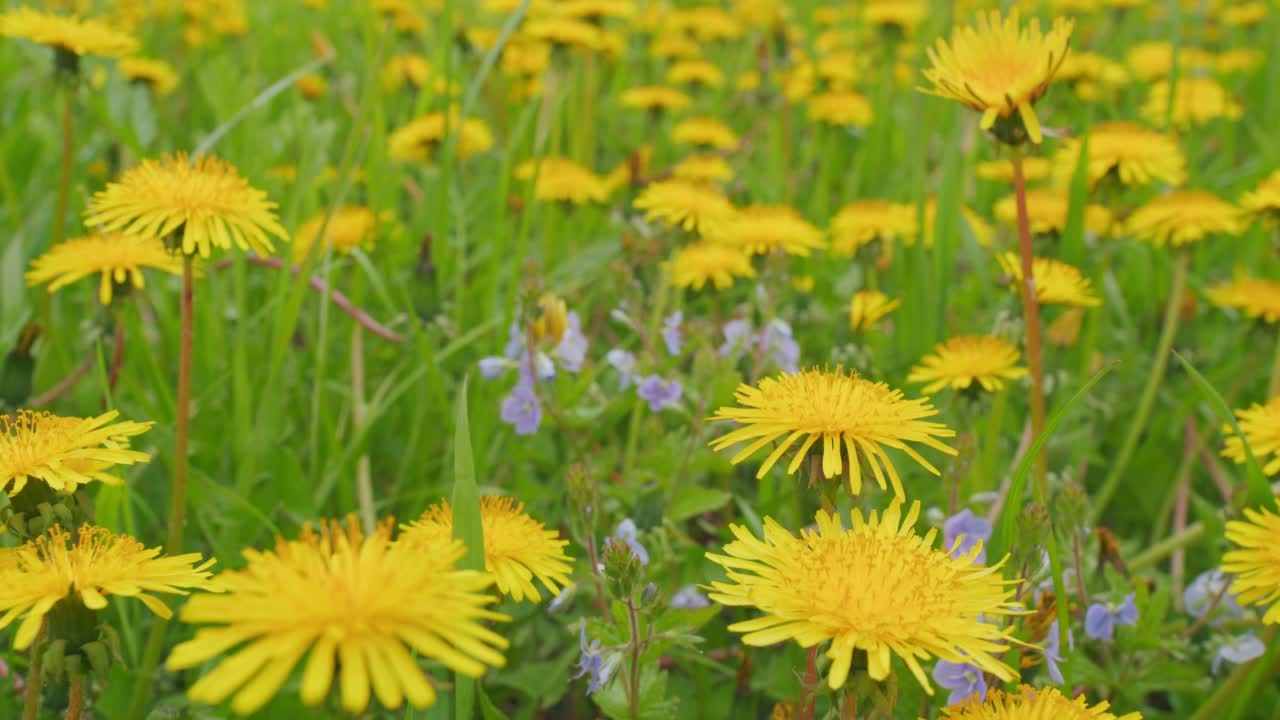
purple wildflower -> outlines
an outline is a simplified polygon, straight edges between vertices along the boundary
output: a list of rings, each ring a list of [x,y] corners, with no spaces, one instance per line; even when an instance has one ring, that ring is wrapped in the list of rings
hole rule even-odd
[[[521,380],[504,399],[501,406],[501,419],[505,422],[514,426],[518,435],[530,435],[537,431],[542,418],[542,411],[532,383],[526,376],[522,376]]]
[[[613,534],[613,538],[626,544],[634,556],[639,560],[642,565],[647,565],[649,561],[649,555],[647,550],[638,540],[638,529],[633,519],[627,518],[620,522]]]
[[[1241,664],[1255,659],[1261,656],[1266,650],[1265,644],[1250,632],[1231,639],[1221,646],[1215,654],[1211,664],[1211,673],[1216,674],[1223,660],[1233,664]]]
[[[981,669],[974,665],[966,663],[956,663],[944,660],[938,660],[933,673],[934,680],[941,686],[951,691],[947,701],[948,705],[954,705],[977,695],[979,700],[984,700],[988,688],[984,673]]]
[[[975,515],[967,508],[944,521],[944,547],[949,549],[954,559],[968,554],[972,548],[981,541],[984,545],[974,559],[974,563],[980,565],[985,564],[986,560],[985,542],[991,538],[992,526],[985,518]]]
[[[1236,618],[1243,615],[1243,610],[1239,605],[1235,596],[1225,589],[1232,583],[1232,578],[1216,568],[1202,573],[1194,579],[1184,592],[1184,605],[1188,613],[1197,619],[1203,617],[1209,610],[1215,598],[1221,593],[1222,597],[1215,610],[1220,614],[1212,623],[1217,624],[1223,617]]]
[[[657,412],[665,408],[678,405],[682,395],[682,384],[677,380],[667,381],[656,375],[650,375],[640,380],[637,389],[637,395],[648,402],[651,410]]]
[[[618,659],[616,654],[606,661],[599,640],[593,639],[588,643],[584,622],[580,627],[580,648],[581,656],[578,662],[578,671],[572,678],[577,679],[585,675],[589,676],[588,693],[593,694],[602,689],[607,685],[617,664]]]
[[[1061,651],[1061,640],[1058,621],[1056,620],[1051,624],[1042,647],[1042,651],[1048,673],[1053,682],[1060,684],[1065,681],[1059,666],[1063,659]],[[1074,648],[1073,634],[1068,630],[1067,635],[1069,647]]]
[[[1093,603],[1088,608],[1085,620],[1085,632],[1088,637],[1110,643],[1114,636],[1116,625],[1136,625],[1138,617],[1138,611],[1136,607],[1134,593],[1129,593],[1118,608],[1107,603]]]
[[[709,606],[710,602],[701,592],[699,592],[696,585],[686,585],[678,590],[672,597],[670,601],[670,607],[677,609],[695,610]]]
[[[676,311],[664,319],[663,326],[662,337],[668,353],[673,356],[679,355],[683,346],[684,341],[681,326],[683,319],[683,315],[682,311]]]
[[[613,348],[606,353],[606,361],[620,374],[619,389],[624,390],[636,381],[636,359],[633,353],[619,348]]]
[[[580,371],[583,366],[589,343],[586,337],[582,332],[580,319],[576,311],[569,311],[566,316],[566,328],[555,350],[556,355],[565,369],[574,373]]]

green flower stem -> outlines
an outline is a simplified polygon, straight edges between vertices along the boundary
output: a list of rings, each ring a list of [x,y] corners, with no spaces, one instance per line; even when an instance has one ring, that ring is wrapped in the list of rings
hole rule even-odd
[[[69,200],[74,143],[73,110],[76,84],[74,78],[63,83],[64,105],[62,123],[62,153],[58,189],[55,208],[51,223],[51,247],[57,245],[64,239],[65,227],[65,217]]]
[[[194,277],[192,256],[183,254],[183,289],[181,299],[181,327],[176,410],[175,449],[170,515],[168,520],[169,532],[166,549],[172,556],[182,552],[187,499],[188,451],[189,442],[191,377],[193,334]],[[163,651],[169,620],[157,618],[151,629],[140,669],[134,686],[127,718],[141,720],[146,714],[156,669]]]
[[[1166,307],[1162,330],[1152,362],[1149,375],[1119,452],[1111,462],[1110,471],[1095,496],[1090,517],[1091,523],[1096,523],[1114,494],[1137,447],[1164,375],[1171,348],[1178,328],[1180,312],[1191,257],[1189,251],[1183,250],[1176,253],[1172,285]]]
[[[30,648],[30,663],[26,680],[26,690],[22,720],[38,720],[43,680],[41,669],[41,654],[45,632],[43,626],[38,633]]]
[[[1039,307],[1039,303],[1034,290],[1033,259],[1034,255],[1030,230],[1026,193],[1026,183],[1021,149],[1014,148],[1011,159],[1014,180],[1022,282],[1019,283],[1019,292],[1022,300],[1026,338],[1026,348],[1031,384],[1029,398],[1032,438],[1042,437],[1045,424],[1044,378]],[[1042,448],[1036,458],[1034,469],[1035,498],[1047,498],[1047,448]]]
[[[1280,391],[1280,329],[1277,332],[1277,344],[1270,376],[1267,395],[1268,399],[1276,396]]]
[[[1204,535],[1205,529],[1201,523],[1196,522],[1160,542],[1153,545],[1130,561],[1128,567],[1131,573],[1138,573],[1155,565],[1175,551],[1188,546],[1196,542]]]

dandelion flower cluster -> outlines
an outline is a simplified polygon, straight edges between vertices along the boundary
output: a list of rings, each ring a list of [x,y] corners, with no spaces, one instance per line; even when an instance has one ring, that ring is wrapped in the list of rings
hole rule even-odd
[[[486,570],[494,577],[498,591],[518,602],[526,598],[539,603],[541,596],[533,580],[538,580],[553,596],[569,583],[573,560],[563,552],[569,541],[561,539],[558,532],[550,530],[524,512],[524,504],[507,497],[487,496],[481,498],[481,516],[484,542]],[[447,548],[453,543],[453,517],[450,505],[443,501],[428,508],[418,520],[405,527],[401,542],[420,545],[426,552],[435,552],[440,548]]]
[[[832,662],[826,681],[833,690],[846,684],[855,652],[865,652],[869,675],[876,681],[889,677],[893,656],[898,656],[930,695],[933,689],[920,663],[934,658],[969,663],[1006,681],[1016,675],[998,656],[1009,647],[1009,634],[994,622],[995,617],[1020,614],[1020,605],[1014,601],[1014,583],[997,574],[1004,561],[989,567],[972,562],[981,544],[953,557],[946,549],[934,549],[935,529],[920,537],[913,531],[920,509],[916,501],[904,516],[898,499],[880,517],[873,511],[867,519],[855,508],[850,529],[843,528],[840,517],[820,510],[816,516],[817,527],[794,536],[771,518],[766,518],[762,539],[737,524],[729,526],[736,540],[725,546],[723,554],[708,554],[708,558],[725,568],[728,582],[712,582],[710,599],[726,606],[757,608],[763,616],[729,626],[750,646],[767,646],[792,638],[804,648],[830,641],[826,654]]]
[[[926,420],[938,412],[926,399],[907,400],[902,393],[885,384],[864,379],[855,372],[838,367],[833,371],[810,369],[763,379],[757,388],[743,383],[734,395],[740,406],[719,408],[711,419],[732,421],[742,426],[712,441],[711,448],[720,451],[744,442],[750,443],[730,459],[736,465],[774,441],[780,441],[763,462],[756,476],[761,478],[799,441],[786,473],[794,475],[818,440],[823,477],[830,478],[846,472],[853,495],[861,492],[863,461],[870,467],[879,486],[886,489],[886,475],[898,498],[904,497],[901,480],[884,447],[900,450],[935,476],[940,472],[907,443],[919,443],[949,455],[957,452],[939,440],[956,434],[943,424]]]

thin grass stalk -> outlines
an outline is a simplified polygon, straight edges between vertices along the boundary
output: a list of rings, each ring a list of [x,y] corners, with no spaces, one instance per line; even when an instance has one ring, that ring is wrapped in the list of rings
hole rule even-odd
[[[1163,380],[1169,355],[1178,327],[1181,308],[1191,256],[1189,251],[1183,250],[1176,253],[1172,285],[1165,311],[1162,330],[1146,384],[1140,397],[1119,452],[1112,461],[1110,471],[1095,496],[1091,513],[1091,521],[1096,522],[1113,496],[1136,449],[1154,402],[1160,384]]]
[[[1043,433],[1045,422],[1044,375],[1042,356],[1041,326],[1033,272],[1033,260],[1034,256],[1027,209],[1026,188],[1022,150],[1014,149],[1011,159],[1014,179],[1022,281],[1019,285],[1019,292],[1022,300],[1026,338],[1025,342],[1031,383],[1029,397],[1032,437],[1040,437]],[[1047,448],[1042,448],[1035,461],[1033,477],[1037,497],[1047,496]]]
[[[73,109],[75,98],[75,79],[70,79],[63,85],[64,102],[62,124],[62,153],[58,189],[55,208],[51,223],[51,247],[58,245],[65,237],[65,218],[69,199],[74,149],[74,136]]]

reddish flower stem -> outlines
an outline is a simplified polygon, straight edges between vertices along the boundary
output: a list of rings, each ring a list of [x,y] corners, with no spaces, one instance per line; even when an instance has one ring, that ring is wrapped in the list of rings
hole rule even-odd
[[[1033,270],[1033,250],[1027,206],[1026,186],[1021,149],[1015,149],[1011,158],[1014,180],[1022,282],[1018,284],[1023,307],[1026,338],[1025,342],[1031,383],[1029,402],[1032,437],[1039,438],[1044,432],[1045,418],[1044,377],[1039,306],[1036,294]],[[1047,498],[1047,450],[1042,447],[1035,461],[1034,470],[1036,498],[1039,502]]]

